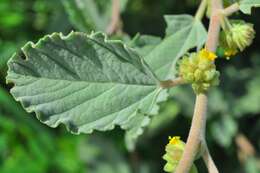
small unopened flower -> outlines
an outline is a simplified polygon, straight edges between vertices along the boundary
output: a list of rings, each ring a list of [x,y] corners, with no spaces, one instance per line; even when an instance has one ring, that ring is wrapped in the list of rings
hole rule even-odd
[[[173,137],[169,136],[168,138],[169,140],[169,144],[177,145],[182,144],[182,141],[180,140],[180,136],[175,136]]]
[[[251,45],[255,35],[255,32],[253,28],[253,25],[248,23],[234,23],[236,24],[232,24],[232,28],[231,29],[227,34],[227,43],[231,48],[234,44],[234,46],[238,47],[240,51],[243,51],[247,46]]]
[[[229,57],[233,56],[237,54],[237,51],[236,50],[228,49],[224,51],[224,55],[227,57]]]
[[[214,61],[217,57],[215,53],[211,52],[204,48],[205,49],[202,49],[199,53],[199,57],[209,59],[207,60]]]
[[[209,50],[203,49],[202,50],[196,53],[191,53],[186,55],[180,60],[179,65],[179,76],[183,78],[184,79],[186,83],[191,83],[194,91],[197,94],[206,92],[210,87],[218,85],[219,81],[219,73],[216,69],[216,67],[214,63],[214,60],[218,57],[212,52],[207,51]]]
[[[253,28],[253,25],[249,23],[245,23],[244,21],[231,21],[225,29],[221,32],[220,37],[220,45],[224,50],[224,52],[225,56],[229,58],[231,56],[235,55],[238,51],[242,51],[247,47],[252,44],[252,42],[255,36],[255,32]]]
[[[166,172],[170,172],[170,173],[174,172],[177,167],[179,162],[181,158],[185,147],[185,143],[181,140],[179,136],[174,136],[176,137],[169,137],[169,142],[166,146],[165,151],[167,152],[163,155],[163,159],[167,162],[164,167],[164,171]],[[197,173],[197,169],[194,163],[189,173]]]

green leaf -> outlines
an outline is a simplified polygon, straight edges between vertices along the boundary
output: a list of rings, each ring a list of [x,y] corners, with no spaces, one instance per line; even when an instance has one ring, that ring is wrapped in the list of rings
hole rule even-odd
[[[0,66],[1,72],[3,72],[5,67],[6,67],[6,64],[8,60],[12,54],[12,53],[16,51],[17,47],[15,46],[17,46],[17,42],[15,42],[15,44],[11,42],[2,42],[0,39]]]
[[[240,9],[243,13],[247,14],[251,14],[251,9],[254,7],[260,7],[260,0],[242,0],[240,3]]]
[[[236,114],[240,115],[240,116],[244,114],[257,114],[260,110],[259,106],[260,98],[259,87],[258,87],[260,83],[260,79],[258,75],[255,75],[255,77],[251,79],[253,80],[247,82],[246,89],[246,95],[243,96],[238,99],[237,98],[236,104],[238,105],[235,110],[236,112]],[[253,74],[252,76],[254,76]]]
[[[107,1],[99,0],[62,0],[64,6],[69,16],[71,22],[74,26],[75,27],[81,31],[89,32],[93,30],[104,31],[105,31],[110,21],[112,12],[111,13],[112,7],[112,0],[105,0]],[[120,1],[120,8],[122,12],[124,10],[127,3],[127,0],[124,0]]]
[[[80,154],[85,155],[83,156],[88,155],[90,146],[92,150],[94,149],[98,151],[99,151],[96,156],[91,157],[86,163],[88,168],[88,172],[95,173],[129,173],[131,172],[131,168],[127,163],[124,157],[124,156],[120,150],[111,139],[104,138],[100,138],[96,136],[92,136],[88,141],[88,142],[83,143],[83,147],[86,148],[87,149]],[[88,145],[88,148],[84,147],[86,145]]]
[[[176,33],[177,32],[184,29],[185,28],[191,28],[190,35],[187,35],[188,38],[186,39],[192,39],[195,43],[195,40],[197,44],[193,47],[197,46],[198,48],[202,47],[206,40],[207,34],[207,32],[200,20],[196,20],[193,16],[184,14],[185,15],[165,15],[164,17],[167,25],[166,32],[166,37]],[[195,35],[194,38],[191,34]]]
[[[143,134],[144,130],[145,127],[149,125],[152,117],[150,116],[144,116],[141,114],[137,114],[135,119],[132,119],[125,128],[130,129],[126,132],[125,139],[126,145],[128,150],[132,152],[135,148],[136,142],[139,136]],[[162,102],[167,100],[168,94],[167,90],[162,90],[164,91],[161,91],[157,98],[157,101],[155,102]],[[158,114],[159,110],[159,106],[158,105],[154,105],[153,108],[152,115]]]
[[[219,120],[213,123],[210,127],[211,133],[214,138],[218,144],[219,143],[221,146],[225,147],[229,147],[231,144],[233,138],[237,132],[238,128],[238,126],[234,119],[229,115],[223,115]]]
[[[167,26],[165,33],[167,37],[168,36],[169,36],[173,34],[186,27],[188,27],[192,24],[194,20],[193,16],[184,14],[182,15],[165,15],[164,18],[166,22]]]
[[[149,131],[148,131],[150,135],[158,135],[162,130],[171,125],[174,120],[176,117],[180,112],[180,105],[176,103],[177,101],[174,99],[170,99],[160,105],[160,111],[158,115],[153,118],[149,126]]]
[[[27,116],[26,112],[20,107],[22,106],[19,106],[17,102],[15,102],[11,96],[6,90],[1,87],[0,88],[0,102],[1,108],[0,110],[4,110],[4,111],[12,114],[13,115],[17,117],[26,116]]]
[[[228,113],[230,111],[230,107],[228,106],[228,102],[226,98],[225,98],[222,90],[218,88],[212,88],[209,93],[209,97],[208,95],[209,100],[208,103],[209,103],[208,108],[209,106],[209,116],[215,114],[221,114]]]
[[[103,131],[113,129],[116,124],[125,129],[132,128],[131,122],[138,118],[140,113],[144,116],[156,113],[157,107],[153,105],[161,98],[159,82],[142,59],[131,49],[117,40],[107,40],[103,34],[99,33],[92,33],[90,36],[82,33],[72,33],[65,37],[60,34],[55,33],[45,37],[35,44],[31,43],[26,44],[19,53],[15,54],[8,63],[9,68],[7,77],[7,81],[16,84],[10,91],[16,100],[21,102],[25,109],[29,112],[35,112],[38,119],[51,127],[55,127],[62,123],[73,133],[90,133],[94,130],[99,130]]]
[[[256,158],[251,156],[250,158],[250,156],[246,159],[245,163],[244,168],[245,166],[245,171],[248,173],[258,173],[260,171],[259,164],[259,160]]]
[[[200,21],[196,20],[190,16],[184,15],[177,15],[175,16],[166,16],[167,25],[168,25],[166,38],[151,51],[145,58],[146,61],[159,78],[163,80],[168,79],[173,77],[175,71],[177,60],[186,53],[189,49],[196,47],[200,49],[206,40],[207,33],[204,27]],[[179,27],[174,27],[175,24],[181,22],[184,24]],[[173,30],[173,32],[169,31]],[[188,24],[190,25],[185,25]]]
[[[143,134],[143,128],[147,126],[150,122],[150,118],[148,116],[144,116],[141,114],[137,114],[136,118],[129,122],[129,127],[127,128],[131,129],[127,131],[125,137],[125,142],[127,147],[129,151],[133,151],[135,148],[136,142],[138,137],[142,134]]]
[[[141,56],[145,56],[146,55],[156,47],[161,42],[161,38],[156,36],[146,35],[135,34],[137,35],[130,41],[128,45],[131,47],[133,47]]]
[[[82,0],[74,1],[68,0],[64,0],[62,1],[69,16],[71,22],[75,27],[81,31],[89,32],[92,30],[100,30],[104,31],[105,26],[108,24],[108,19],[104,19],[106,18],[100,16],[97,5],[94,0]]]

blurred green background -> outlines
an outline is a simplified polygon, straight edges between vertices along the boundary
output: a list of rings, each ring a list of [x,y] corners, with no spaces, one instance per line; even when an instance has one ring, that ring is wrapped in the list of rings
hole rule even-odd
[[[186,139],[191,121],[194,101],[195,97],[190,87],[181,87],[171,90],[171,96],[168,101],[161,104],[160,114],[154,117],[151,124],[139,140],[135,152],[128,152],[124,144],[123,132],[118,128],[111,132],[102,133],[96,132],[92,135],[70,135],[63,126],[56,129],[52,129],[42,124],[32,115],[26,113],[16,101],[9,95],[10,86],[5,85],[5,79],[7,67],[6,63],[13,53],[28,41],[36,41],[43,36],[55,32],[62,32],[66,34],[73,30],[79,30],[68,15],[65,0],[0,0],[0,7],[0,131],[0,173],[79,173],[83,172],[96,173],[162,173],[164,162],[161,158],[164,153],[164,148],[168,141],[168,135],[178,135]],[[244,52],[229,61],[222,59],[217,61],[218,68],[221,72],[221,83],[219,87],[212,89],[209,95],[209,104],[207,130],[207,138],[209,147],[213,157],[221,173],[260,173],[260,82],[260,23],[260,10],[253,10],[252,16],[237,14],[234,18],[241,18],[254,24],[256,35],[253,45]],[[122,11],[123,31],[132,37],[137,33],[164,37],[166,25],[163,18],[163,14],[180,14],[185,13],[194,14],[198,4],[198,0],[161,0],[124,0],[126,4]],[[207,172],[201,159],[196,162],[200,173]],[[98,0],[101,11],[103,6],[107,0]],[[94,24],[89,25],[95,29]],[[205,25],[209,21],[205,19]]]

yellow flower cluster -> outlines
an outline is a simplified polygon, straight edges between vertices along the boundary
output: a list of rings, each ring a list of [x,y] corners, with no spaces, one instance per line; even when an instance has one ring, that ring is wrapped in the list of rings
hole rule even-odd
[[[179,61],[179,76],[183,78],[186,83],[188,83],[192,84],[192,87],[195,93],[197,94],[201,93],[205,93],[210,87],[218,85],[219,81],[219,73],[216,69],[216,67],[214,63],[214,61],[217,57],[215,53],[211,52],[206,49],[203,49],[198,52],[187,54]]]
[[[178,144],[181,142],[180,137],[181,136],[176,136],[172,137],[170,136],[168,137],[169,141],[169,144],[177,145]]]
[[[215,53],[211,52],[204,48],[205,49],[200,50],[199,55],[199,57],[207,59],[211,61],[214,61],[217,57]]]

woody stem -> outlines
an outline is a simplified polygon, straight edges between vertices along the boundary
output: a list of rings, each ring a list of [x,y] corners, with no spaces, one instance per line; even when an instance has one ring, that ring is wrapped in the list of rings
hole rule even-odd
[[[194,161],[196,155],[199,149],[200,144],[201,144],[205,137],[204,135],[206,124],[207,99],[207,95],[205,94],[198,94],[196,97],[196,101],[194,111],[192,122],[191,126],[186,145],[185,146],[184,152],[180,161],[176,169],[175,173],[188,173]],[[206,49],[207,49],[212,52],[215,52],[218,44],[218,41],[220,29],[220,11],[223,7],[222,6],[222,0],[211,0],[212,10],[212,14],[210,19],[210,23],[209,27],[207,40],[206,45]],[[214,161],[210,163],[214,164]],[[213,170],[209,170],[210,173]]]

